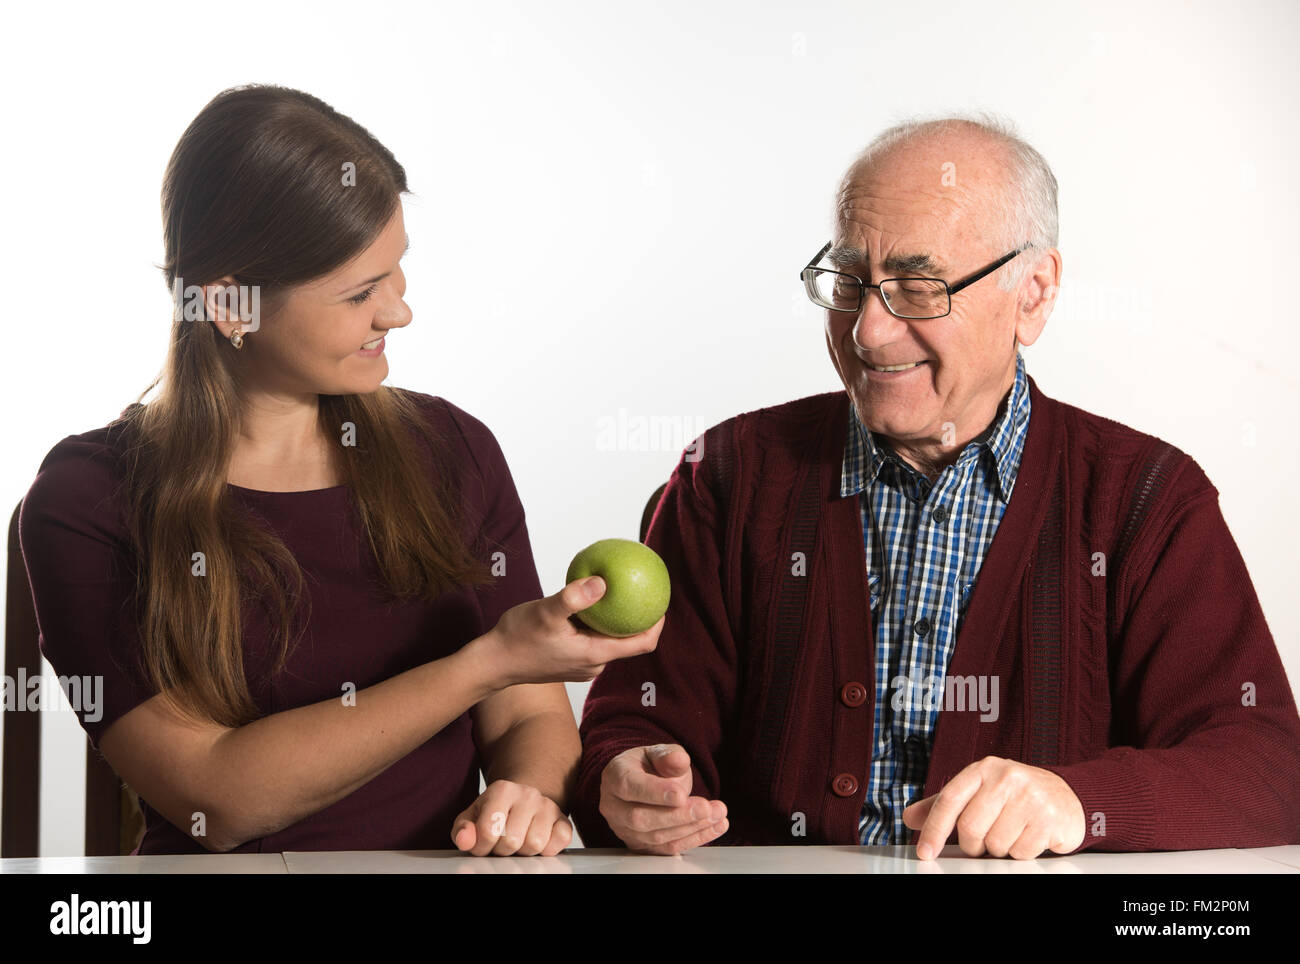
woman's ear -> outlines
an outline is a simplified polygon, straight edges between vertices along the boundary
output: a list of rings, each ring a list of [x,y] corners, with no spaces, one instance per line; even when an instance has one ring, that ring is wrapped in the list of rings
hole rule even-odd
[[[233,276],[228,275],[202,285],[205,313],[225,339],[237,330],[245,333],[256,331],[260,324],[260,292],[257,286],[240,285]]]

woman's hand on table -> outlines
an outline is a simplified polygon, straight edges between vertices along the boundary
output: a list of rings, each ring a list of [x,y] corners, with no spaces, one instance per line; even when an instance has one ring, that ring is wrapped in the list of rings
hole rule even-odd
[[[573,829],[569,819],[555,803],[534,787],[505,780],[496,780],[454,821],[451,836],[457,848],[477,856],[495,855],[502,856],[554,856],[564,849],[572,839]]]

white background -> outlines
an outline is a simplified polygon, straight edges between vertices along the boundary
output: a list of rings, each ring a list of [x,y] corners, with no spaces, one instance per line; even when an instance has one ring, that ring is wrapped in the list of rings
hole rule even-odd
[[[819,314],[803,297],[796,273],[828,237],[833,191],[845,164],[884,126],[913,113],[985,108],[1009,117],[1052,164],[1060,185],[1063,297],[1039,343],[1024,350],[1028,370],[1047,394],[1169,440],[1194,456],[1215,484],[1295,687],[1300,675],[1295,598],[1297,350],[1297,6],[1288,2],[928,3],[920,7],[876,2],[597,3],[259,3],[184,9],[171,4],[17,8],[9,13],[0,76],[7,349],[1,354],[8,443],[0,485],[10,512],[26,491],[44,454],[62,437],[106,424],[145,387],[162,364],[171,306],[161,275],[160,182],[167,159],[188,121],[225,86],[268,81],[306,89],[369,128],[404,164],[414,193],[404,208],[412,247],[404,262],[414,322],[388,339],[389,383],[443,396],[480,418],[497,434],[523,497],[544,592],[558,591],[572,553],[600,537],[635,537],[644,499],[669,475],[687,438],[649,452],[599,451],[600,418],[678,416],[694,430],[742,411],[840,387],[826,353]],[[84,735],[70,712],[46,715],[42,853],[81,854]],[[462,271],[490,263],[509,268],[490,289],[462,281]],[[1234,283],[1248,285],[1258,309],[1239,311],[1223,299]],[[570,687],[576,711],[587,687]]]

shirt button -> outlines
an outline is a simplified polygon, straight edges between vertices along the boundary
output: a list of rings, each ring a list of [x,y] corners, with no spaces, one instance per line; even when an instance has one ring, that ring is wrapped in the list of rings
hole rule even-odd
[[[843,686],[840,694],[842,702],[849,707],[857,707],[862,705],[866,701],[867,695],[866,688],[859,682],[850,682]]]
[[[946,507],[941,505],[933,510],[932,515],[933,520],[937,523],[942,523],[947,520],[948,515]]]
[[[922,617],[913,623],[913,628],[917,635],[924,637],[930,632],[930,623],[927,617]]]
[[[859,787],[859,783],[856,777],[849,773],[841,773],[835,777],[832,783],[832,790],[837,796],[844,797],[850,797],[856,794]]]

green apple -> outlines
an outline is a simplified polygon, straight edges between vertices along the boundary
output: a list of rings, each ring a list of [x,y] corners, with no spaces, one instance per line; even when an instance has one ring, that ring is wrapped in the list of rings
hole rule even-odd
[[[575,615],[595,632],[614,637],[626,637],[645,631],[657,623],[667,610],[670,593],[670,578],[666,565],[658,554],[644,544],[630,540],[613,538],[598,541],[576,554],[568,569],[565,584],[592,576],[599,576],[606,582],[606,593],[595,603]]]

